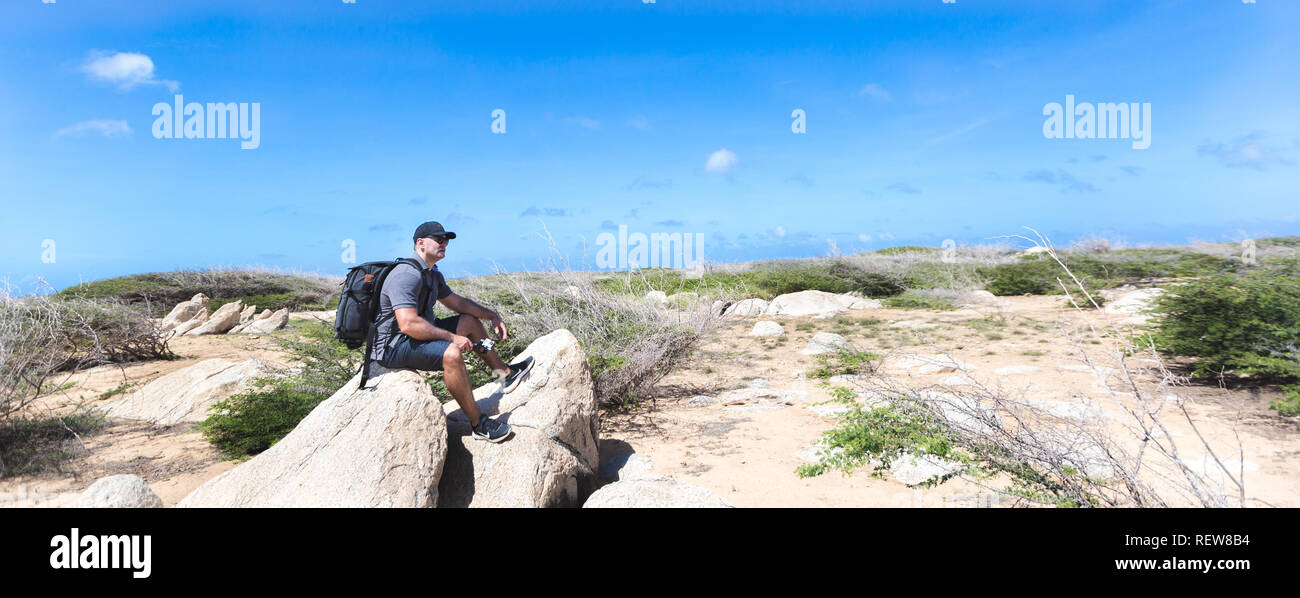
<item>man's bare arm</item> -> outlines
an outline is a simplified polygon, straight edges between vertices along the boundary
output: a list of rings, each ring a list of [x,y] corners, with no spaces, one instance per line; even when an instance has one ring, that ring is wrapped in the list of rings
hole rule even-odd
[[[454,292],[439,300],[443,305],[455,312],[470,315],[482,319],[493,320],[500,317],[495,311],[486,308],[467,298],[460,296]]]
[[[454,333],[437,327],[427,320],[419,316],[415,308],[396,308],[394,312],[400,331],[413,339],[425,341],[434,340],[443,340],[455,342],[457,337]]]
[[[453,292],[439,300],[443,305],[456,312],[491,321],[493,330],[501,341],[507,340],[508,332],[502,319],[498,313],[482,306],[470,299],[460,296]]]

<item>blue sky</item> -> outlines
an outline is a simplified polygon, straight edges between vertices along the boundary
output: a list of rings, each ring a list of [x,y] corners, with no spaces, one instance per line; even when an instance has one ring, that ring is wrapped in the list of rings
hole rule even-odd
[[[957,0],[833,3],[729,3],[625,0],[597,3],[306,1],[141,2],[12,0],[0,7],[0,191],[3,200],[0,275],[28,293],[39,275],[59,289],[75,282],[148,271],[252,265],[343,274],[342,242],[355,240],[358,262],[408,253],[412,229],[423,220],[439,220],[459,234],[441,266],[451,277],[539,267],[547,253],[543,225],[575,268],[594,261],[596,235],[622,223],[634,232],[704,233],[706,259],[724,262],[826,254],[830,239],[844,252],[906,244],[975,243],[1031,225],[1061,241],[1099,233],[1132,243],[1174,243],[1300,233],[1300,113],[1299,4],[1275,0],[1029,2]],[[260,147],[242,151],[237,140],[154,138],[152,106],[179,94],[187,101],[260,103]],[[1126,139],[1045,139],[1043,107],[1071,94],[1080,102],[1151,103],[1151,148],[1136,151]],[[491,112],[506,112],[506,134],[493,134]],[[806,113],[806,134],[790,130],[795,108]],[[45,239],[55,241],[55,262],[42,261]]]

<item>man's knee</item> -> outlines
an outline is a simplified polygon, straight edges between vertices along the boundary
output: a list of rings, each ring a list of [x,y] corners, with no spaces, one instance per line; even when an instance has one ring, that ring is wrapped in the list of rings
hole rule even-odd
[[[463,360],[462,353],[459,348],[454,345],[449,345],[444,352],[442,359],[444,367],[452,365],[462,364]]]
[[[458,334],[468,337],[473,336],[484,336],[486,332],[481,321],[476,317],[465,315],[461,315],[458,324]]]

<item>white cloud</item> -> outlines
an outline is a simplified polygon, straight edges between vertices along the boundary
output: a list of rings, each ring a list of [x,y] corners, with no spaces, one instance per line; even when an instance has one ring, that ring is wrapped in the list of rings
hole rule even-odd
[[[779,225],[773,230],[773,234],[777,237],[784,237],[786,234],[786,230],[784,226]]]
[[[130,135],[132,131],[125,120],[88,120],[61,129],[54,134],[55,137],[69,136],[81,136],[87,133],[97,133],[108,138]]]
[[[641,131],[648,131],[651,127],[647,118],[643,115],[637,115],[627,122],[629,125]]]
[[[585,128],[592,130],[600,130],[600,122],[594,119],[582,116],[577,116],[564,119],[567,122]]]
[[[128,90],[138,85],[162,85],[174,93],[180,85],[176,81],[156,79],[154,63],[147,55],[137,53],[92,51],[80,69],[93,79],[116,85],[122,91]]]
[[[732,169],[738,162],[736,154],[727,149],[723,148],[710,154],[706,162],[705,169],[708,172],[716,172],[725,173]]]
[[[871,235],[865,234],[866,233],[862,233],[858,235],[858,240],[862,242],[867,242],[871,241]]]
[[[870,83],[863,86],[859,92],[859,96],[869,96],[887,102],[892,100],[892,96],[889,92],[885,90],[879,85],[875,83]]]

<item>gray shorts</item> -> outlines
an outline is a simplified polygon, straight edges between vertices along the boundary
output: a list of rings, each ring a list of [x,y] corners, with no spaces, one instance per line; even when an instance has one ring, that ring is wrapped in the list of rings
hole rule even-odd
[[[452,345],[450,341],[440,340],[421,341],[413,339],[397,331],[396,336],[386,349],[383,360],[379,362],[382,367],[393,369],[412,369],[430,371],[442,371],[442,358],[447,348]],[[461,315],[437,319],[432,322],[435,327],[455,333],[457,329]]]

